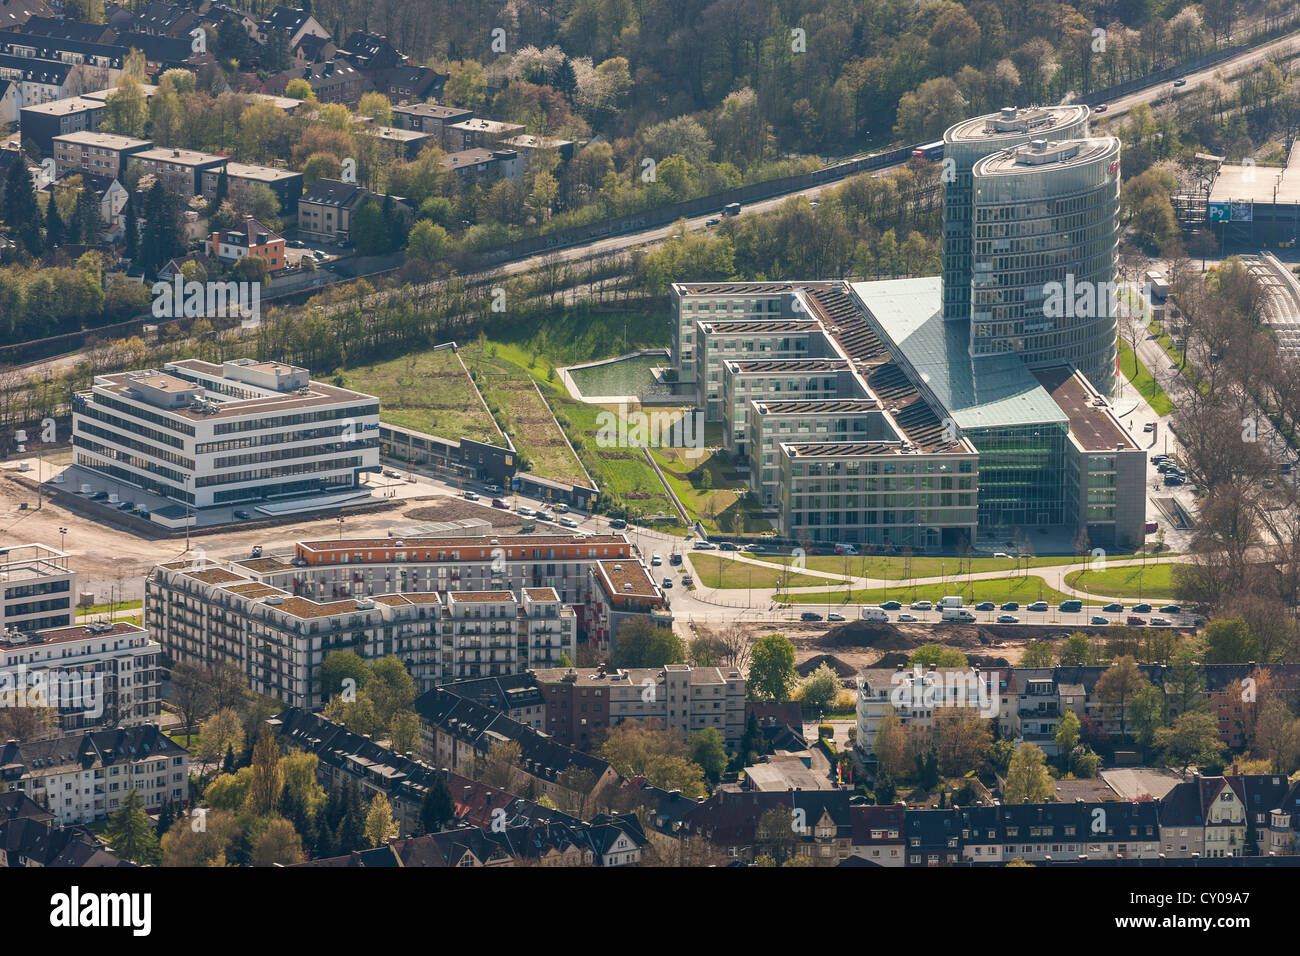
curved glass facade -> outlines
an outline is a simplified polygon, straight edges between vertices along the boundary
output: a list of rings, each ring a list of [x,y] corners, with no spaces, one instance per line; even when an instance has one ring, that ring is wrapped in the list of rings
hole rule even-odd
[[[972,169],[971,353],[974,357],[1008,352],[1020,355],[1031,368],[1072,363],[1105,396],[1113,390],[1116,331],[1116,287],[1114,281],[1119,223],[1119,140],[1110,137],[1048,143],[1040,141],[983,158]]]

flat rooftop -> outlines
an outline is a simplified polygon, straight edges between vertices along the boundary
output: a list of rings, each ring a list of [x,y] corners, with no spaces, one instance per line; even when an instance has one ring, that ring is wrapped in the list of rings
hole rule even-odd
[[[352,553],[369,550],[397,551],[438,550],[454,551],[490,547],[534,549],[571,545],[592,546],[627,545],[627,539],[621,534],[589,535],[581,538],[574,535],[529,535],[436,537],[329,539],[298,542],[297,549],[303,552],[325,552],[340,551]]]
[[[363,134],[372,136],[381,139],[386,139],[401,142],[412,142],[430,138],[432,134],[426,131],[410,130],[381,126],[369,127],[360,130]]]
[[[611,593],[619,595],[630,595],[648,598],[657,598],[661,596],[647,568],[634,558],[620,560],[605,560],[598,562],[598,568]]]
[[[1282,167],[1224,164],[1220,165],[1209,195],[1209,202],[1251,202],[1264,205],[1300,203],[1300,150],[1293,147],[1286,166]]]
[[[226,162],[227,157],[216,154],[211,154],[192,150],[160,147],[142,151],[133,155],[132,159],[186,166],[194,166],[203,165],[215,162]]]
[[[302,174],[293,170],[232,162],[226,162],[226,173],[229,178],[255,180],[261,182],[276,182],[301,177]]]
[[[148,632],[143,628],[128,622],[118,621],[99,624],[90,623],[58,628],[54,628],[25,633],[26,640],[17,640],[13,638],[16,629],[11,627],[9,640],[0,640],[0,650],[70,642],[90,639],[137,636],[148,638]]]
[[[1068,418],[1070,431],[1086,451],[1116,450],[1118,446],[1126,450],[1137,447],[1109,412],[1108,406],[1094,404],[1099,396],[1088,388],[1075,371],[1067,367],[1034,370],[1034,376]]]
[[[52,138],[55,143],[65,143],[84,146],[91,146],[118,151],[132,148],[149,147],[152,141],[94,131],[86,130],[57,135]]]
[[[500,603],[515,602],[515,595],[509,591],[467,591],[465,592],[448,592],[448,603]]]
[[[806,358],[806,359],[732,360],[726,362],[737,374],[750,374],[802,372],[825,372],[846,370],[850,367],[847,361],[839,359]]]
[[[71,97],[23,107],[21,111],[39,114],[55,116],[67,115],[84,111],[105,108],[105,102],[82,96]]]
[[[1039,170],[1056,170],[1079,167],[1103,160],[1112,153],[1118,158],[1120,143],[1114,136],[1060,141],[1035,140],[985,157],[974,164],[973,173],[975,177],[1023,176]]]
[[[394,106],[391,110],[395,113],[409,114],[444,119],[455,117],[459,118],[472,116],[472,110],[433,103],[414,104]]]
[[[742,320],[730,321],[702,320],[698,323],[701,328],[714,335],[796,332],[809,332],[818,329],[818,321],[810,319],[779,319],[775,320]]]
[[[903,454],[901,443],[864,441],[862,442],[826,442],[780,443],[780,447],[792,458],[860,457],[865,456],[894,455]]]
[[[781,281],[767,282],[745,282],[685,283],[674,284],[673,288],[683,295],[720,296],[730,295],[745,296],[790,294],[800,289],[829,288],[837,284],[829,281],[825,282],[798,283]]]
[[[1022,108],[1009,107],[997,112],[970,119],[954,125],[945,132],[944,139],[946,143],[975,142],[995,142],[1000,139],[1019,138],[1029,133],[1041,138],[1066,125],[1084,120],[1091,114],[1086,105],[1077,105]]]

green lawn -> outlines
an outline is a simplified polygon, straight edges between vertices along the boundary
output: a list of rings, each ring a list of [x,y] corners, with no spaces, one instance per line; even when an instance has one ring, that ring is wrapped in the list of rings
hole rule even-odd
[[[585,485],[588,479],[552,416],[550,408],[534,386],[534,380],[527,370],[502,355],[499,349],[495,355],[477,343],[462,349],[462,357],[475,376],[479,388],[493,413],[510,437],[520,455],[529,462],[533,473],[556,480]]]
[[[696,572],[700,583],[707,587],[720,588],[776,588],[782,585],[782,571],[775,567],[764,567],[708,553],[691,552],[690,561]],[[831,583],[822,578],[792,573],[788,583],[791,587],[809,587]]]
[[[691,517],[700,520],[708,532],[760,534],[772,530],[771,523],[762,517],[756,501],[741,477],[736,476],[722,454],[706,451],[701,454],[693,449],[656,448],[652,452],[666,479]]]
[[[1131,347],[1122,338],[1118,340],[1120,359],[1120,367],[1126,377],[1158,415],[1164,416],[1174,413],[1175,407],[1168,396],[1146,367],[1137,358]]]
[[[412,353],[397,359],[347,370],[342,375],[345,386],[380,398],[383,421],[450,439],[465,438],[502,447],[505,443],[455,352],[450,349]]]
[[[1068,574],[1065,580],[1070,587],[1108,597],[1123,598],[1155,598],[1171,597],[1175,591],[1173,576],[1174,563],[1162,563],[1143,566],[1129,566],[1098,571],[1079,571]]]
[[[896,600],[905,604],[927,599],[937,603],[944,596],[960,594],[967,605],[988,601],[999,603],[1015,601],[1025,605],[1041,599],[1056,604],[1071,597],[1049,586],[1043,578],[1035,576],[976,580],[968,586],[964,582],[920,587],[903,587],[877,588],[853,591],[846,602],[844,589],[809,592],[796,592],[782,597],[790,603],[831,604],[841,603],[860,604],[879,604],[889,600]]]
[[[142,600],[119,602],[115,604],[100,604],[77,608],[77,616],[86,616],[109,613],[142,608]]]
[[[905,580],[947,576],[965,575],[967,560],[954,557],[912,557],[911,572],[907,574],[906,559],[898,556],[859,556],[819,555],[804,558],[805,568],[850,576],[892,580]],[[1018,566],[1015,558],[971,558],[969,562],[971,572],[1016,571]],[[1054,555],[1028,558],[1028,566],[1032,568],[1044,568],[1083,563],[1090,558],[1067,555]],[[788,556],[752,555],[760,560],[781,564],[787,563],[792,559]],[[1131,553],[1107,556],[1107,561],[1132,559]],[[1022,560],[1020,567],[1026,566]]]

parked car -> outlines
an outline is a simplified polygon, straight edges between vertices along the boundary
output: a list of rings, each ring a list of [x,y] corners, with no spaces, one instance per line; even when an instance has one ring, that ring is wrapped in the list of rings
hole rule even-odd
[[[720,551],[736,552],[740,550],[738,546],[732,542],[721,542],[718,547]]]
[[[1102,609],[1104,613],[1120,613],[1124,610],[1122,604],[1116,603],[1106,604]]]
[[[1168,619],[1163,617],[1158,616],[1151,619],[1151,624],[1154,626],[1170,626],[1172,622]]]
[[[610,528],[614,530],[627,529],[627,523],[625,519],[612,519],[609,523]]]
[[[720,218],[712,217],[707,219],[705,225],[709,227],[719,225],[721,221]]]
[[[1162,614],[1176,615],[1181,614],[1181,606],[1172,604],[1158,608]]]
[[[997,617],[997,623],[1004,624],[1015,624],[1019,623],[1019,618],[1011,614],[1002,614]]]
[[[933,609],[933,603],[928,600],[923,600],[912,603],[910,606],[912,610],[916,610],[929,611]]]
[[[1082,604],[1081,600],[1071,599],[1061,602],[1058,609],[1062,613],[1079,613],[1082,609]]]
[[[539,520],[549,522],[555,522],[555,515],[550,512],[543,510],[537,510],[535,517]]]
[[[537,514],[536,510],[528,506],[520,506],[518,509],[518,515],[525,517],[535,517]]]
[[[1043,612],[1049,609],[1048,603],[1044,601],[1036,601],[1027,606],[1026,610],[1034,612]]]
[[[386,477],[393,478],[399,478],[401,475],[399,471],[395,469],[386,469],[382,472]]]
[[[682,585],[688,587],[693,586],[693,579],[691,575],[683,575],[682,580]]]
[[[1126,624],[1129,626],[1145,626],[1147,622],[1142,616],[1130,615],[1126,619]]]
[[[554,512],[557,514],[567,514],[570,509],[565,503],[555,503],[552,507]]]
[[[716,550],[718,547],[711,542],[704,540],[699,540],[694,543],[693,548],[696,550]]]
[[[1092,616],[1090,620],[1090,624],[1095,625],[1106,625],[1110,623],[1109,619],[1101,616]]]
[[[305,243],[300,240],[290,240],[286,243],[289,248],[300,249],[305,248]]]
[[[560,525],[568,528],[576,528],[579,526],[577,521],[569,516],[565,515],[559,517],[558,522]]]
[[[485,490],[490,494],[499,496],[504,490],[501,486],[494,483],[485,485]]]
[[[975,605],[975,610],[980,611],[991,611],[995,610],[996,606],[993,602],[986,601]]]
[[[1019,610],[1020,606],[1016,601],[1009,601],[1001,605],[1000,609],[1004,611],[1015,611]]]
[[[1187,82],[1186,78],[1179,78],[1174,81],[1173,84],[1174,87],[1181,87],[1186,86]]]
[[[476,501],[480,500],[480,496],[476,493],[472,491],[464,491],[464,498],[469,501]]]
[[[134,502],[128,501],[124,501],[118,505],[118,511],[130,511],[135,507]],[[238,518],[238,513],[235,514]]]
[[[802,612],[800,617],[802,621],[809,622],[819,622],[823,620],[822,615],[814,612]]]
[[[906,613],[901,613],[897,619],[899,623],[914,623],[918,622],[918,618],[912,614]]]
[[[652,555],[651,566],[659,566],[663,564],[663,560],[660,554],[656,553]]]
[[[252,517],[248,511],[242,509],[238,509],[233,512],[235,519],[248,520]]]
[[[683,564],[683,559],[681,554],[677,552],[673,552],[670,556],[669,561],[670,565],[676,566]]]
[[[1108,108],[1107,104],[1100,104],[1092,108],[1094,113],[1102,113],[1106,112]]]
[[[1149,433],[1153,432],[1155,428],[1155,422],[1148,422],[1144,424],[1143,432]]]
[[[1143,602],[1136,605],[1131,610],[1136,614],[1146,614],[1151,612],[1152,606],[1148,603]]]
[[[672,578],[668,577],[665,577],[662,582],[662,587],[666,589],[671,589],[674,585]]]
[[[846,620],[845,616],[842,614],[833,612],[827,614],[827,620],[833,622],[842,622]]]
[[[109,496],[108,492],[104,491],[100,491],[95,493],[91,496],[91,500],[96,501],[101,501],[106,500]]]
[[[886,601],[880,604],[880,609],[888,611],[895,611],[900,610],[902,606],[900,602],[896,601]]]

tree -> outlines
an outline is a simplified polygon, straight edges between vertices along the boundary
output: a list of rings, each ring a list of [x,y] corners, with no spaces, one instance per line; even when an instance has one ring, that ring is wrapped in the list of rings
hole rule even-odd
[[[824,661],[803,683],[803,699],[807,712],[816,713],[829,708],[834,702],[841,688],[841,684],[837,675]]]
[[[1164,725],[1166,704],[1165,695],[1157,688],[1148,682],[1134,694],[1130,710],[1136,742],[1143,747],[1149,747],[1153,742],[1156,731]]]
[[[167,191],[160,180],[155,182],[145,197],[144,212],[146,224],[139,242],[139,262],[148,272],[153,273],[165,262],[183,250],[184,244],[180,204],[176,197]]]
[[[794,645],[782,634],[771,634],[759,639],[752,648],[747,681],[748,696],[750,700],[767,701],[788,701],[796,678],[794,669],[795,653]]]
[[[93,189],[85,185],[77,194],[71,227],[82,243],[88,245],[99,245],[104,231],[99,202]]]
[[[251,812],[258,815],[274,813],[277,809],[284,784],[284,779],[280,764],[280,752],[273,733],[269,726],[264,726],[254,746],[249,789],[245,807]]]
[[[993,740],[989,724],[976,709],[968,707],[943,707],[936,709],[930,733],[933,747],[938,759],[940,769],[945,776],[960,776],[975,768]]]
[[[1051,777],[1048,772],[1043,751],[1032,743],[1024,743],[1016,748],[1009,765],[1003,795],[1005,804],[1045,803],[1052,793]]]
[[[446,781],[441,774],[437,774],[426,791],[421,807],[420,819],[423,833],[437,832],[454,819],[455,811],[453,799]]]
[[[335,650],[327,652],[317,673],[317,685],[322,698],[327,700],[338,694],[342,694],[346,698],[365,687],[371,676],[371,671],[361,657],[351,650]]]
[[[303,840],[289,819],[275,818],[268,822],[254,841],[250,862],[253,866],[268,867],[278,865],[290,865],[302,862],[304,857]]]
[[[415,751],[419,740],[419,726],[418,717],[413,710],[405,709],[394,714],[389,724],[390,746],[396,753],[411,753]]]
[[[1068,636],[1060,653],[1060,665],[1064,667],[1073,666],[1084,666],[1091,663],[1093,656],[1091,643],[1087,634],[1082,632],[1074,632]]]
[[[1120,724],[1120,737],[1126,737],[1129,701],[1149,682],[1139,669],[1134,656],[1128,655],[1120,658],[1100,676],[1095,687],[1095,693],[1099,700],[1117,710]]]
[[[287,794],[294,805],[300,806],[305,814],[315,817],[326,801],[326,794],[317,776],[318,758],[315,754],[300,752],[293,752],[282,757],[279,762],[281,774],[284,784],[282,795]]]
[[[1047,641],[1035,640],[1027,644],[1022,655],[1019,666],[1025,668],[1043,668],[1052,667],[1054,663],[1054,656],[1051,644]]]
[[[778,863],[782,863],[794,855],[800,841],[800,832],[796,829],[795,818],[791,808],[782,806],[766,811],[758,820],[755,832],[756,852],[758,847],[762,847],[765,855],[771,856]]]
[[[408,239],[407,251],[408,259],[417,262],[428,270],[445,257],[450,246],[450,238],[444,227],[422,218],[412,226]]]
[[[244,767],[233,773],[228,774],[224,773],[215,778],[203,792],[203,798],[210,808],[235,811],[241,810],[247,801],[252,779],[252,767]]]
[[[521,751],[518,743],[512,740],[495,742],[491,744],[486,754],[475,756],[471,773],[474,778],[489,786],[512,792],[521,773],[519,769]]]
[[[614,634],[611,652],[611,662],[618,668],[642,667],[657,668],[673,663],[682,663],[685,659],[685,649],[681,641],[669,627],[661,627],[647,618],[638,616],[622,622]]]
[[[1207,624],[1204,634],[1204,661],[1208,664],[1238,664],[1252,660],[1258,660],[1256,643],[1245,620],[1239,617],[1212,620]]]
[[[1076,713],[1070,710],[1066,710],[1058,724],[1054,739],[1060,753],[1067,759],[1073,751],[1079,740],[1081,723]]]
[[[315,100],[316,96],[310,85],[305,79],[299,78],[294,78],[288,82],[284,94],[286,98],[303,101],[308,100]]]
[[[375,706],[376,716],[382,726],[389,727],[396,712],[412,710],[417,691],[414,680],[400,659],[392,654],[368,664],[372,676],[365,688]]]
[[[170,691],[168,697],[169,702],[179,710],[182,718],[182,724],[187,735],[193,735],[195,725],[210,713],[212,698],[206,672],[202,666],[186,662],[176,662],[170,669]]]
[[[372,799],[365,819],[365,835],[370,846],[377,847],[399,835],[399,829],[393,817],[390,801],[384,793],[378,791]]]
[[[199,763],[205,766],[216,765],[237,742],[242,749],[244,741],[244,731],[237,711],[232,708],[222,708],[201,724],[198,744],[194,751],[194,756]]]
[[[897,712],[892,705],[885,704],[879,721],[873,747],[879,770],[893,778],[899,778],[907,772],[907,736]]]
[[[108,844],[117,855],[123,859],[139,865],[154,865],[160,860],[160,846],[153,825],[144,809],[142,795],[133,786],[125,795],[119,808],[110,815],[105,834]]]
[[[392,126],[392,105],[387,95],[380,92],[374,91],[362,95],[356,107],[356,115],[361,116],[367,116],[380,126]]]
[[[52,191],[47,206],[45,243],[52,248],[62,244],[65,237],[65,227],[58,210],[58,205]]]
[[[937,643],[930,643],[917,648],[908,661],[908,667],[920,667],[924,669],[932,665],[938,667],[963,668],[969,666],[968,658],[958,650],[947,648]]]
[[[40,226],[41,221],[34,191],[34,183],[24,157],[20,154],[10,166],[4,189],[4,221],[13,236],[30,255],[39,255],[43,249]]]
[[[1217,719],[1206,711],[1181,714],[1170,727],[1157,729],[1153,741],[1161,752],[1161,762],[1169,766],[1177,766],[1184,774],[1192,763],[1212,763],[1218,759],[1224,748],[1218,738]]]
[[[916,752],[915,758],[918,786],[926,792],[934,791],[941,779],[939,762],[937,753],[932,746],[929,750]]]
[[[715,728],[707,728],[692,735],[690,741],[692,749],[691,759],[702,768],[708,780],[715,785],[719,782],[728,762],[725,741],[720,731]]]

